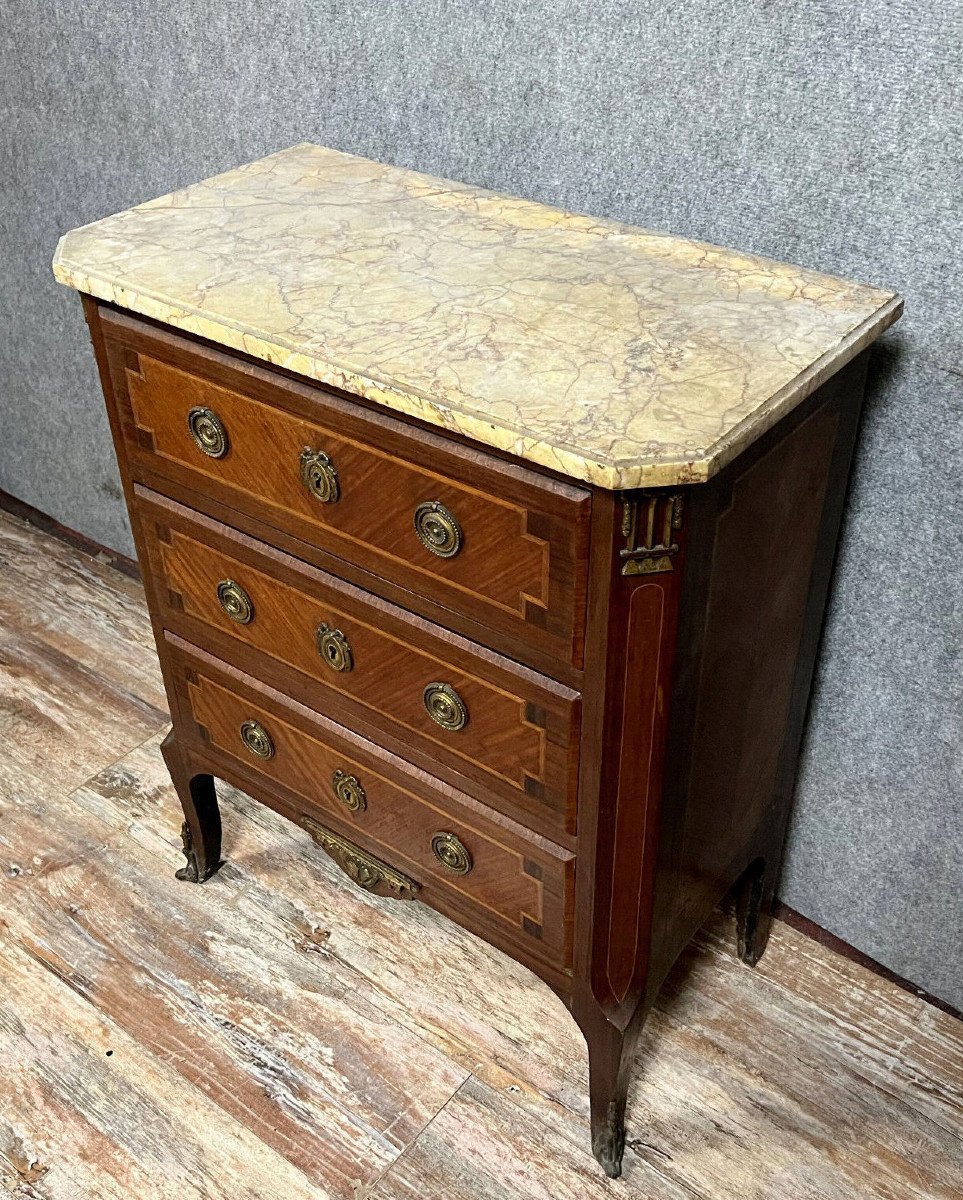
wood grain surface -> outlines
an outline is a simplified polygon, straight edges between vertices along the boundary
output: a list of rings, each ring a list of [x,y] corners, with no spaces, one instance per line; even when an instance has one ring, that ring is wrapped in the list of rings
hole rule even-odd
[[[325,389],[307,386],[161,329],[103,309],[102,316],[112,380],[132,475],[142,483],[155,473],[248,514],[451,609],[555,650],[579,666],[585,602],[585,540],[591,502],[589,489],[543,476],[425,432],[415,433],[387,415],[365,411]],[[420,542],[413,523],[419,505],[434,502],[444,505],[461,529],[462,548],[451,557],[437,557]],[[325,453],[338,476],[338,500],[320,503],[302,484],[299,463],[303,450]],[[186,421],[192,407],[214,412],[226,431],[227,449],[220,458],[208,457],[194,445]]]
[[[250,774],[257,797],[267,803],[279,786],[293,803],[292,820],[306,816],[343,835],[397,869],[414,874],[426,903],[437,906],[446,894],[463,909],[470,928],[484,934],[493,921],[513,937],[534,939],[530,951],[567,968],[570,958],[574,855],[462,795],[446,791],[362,739],[347,740],[330,721],[322,724],[249,678],[221,676],[179,653],[171,653],[178,688],[209,750],[216,755],[219,778],[245,784]],[[456,875],[436,859],[431,846],[434,835],[448,832],[457,837],[467,849],[472,865],[464,875]],[[366,798],[365,809],[351,814],[337,797],[331,782],[339,769],[362,784]],[[238,734],[243,724],[253,718],[270,737],[274,750],[268,761],[253,757]]]
[[[170,500],[138,487],[135,518],[141,527],[162,626],[344,724],[370,731],[382,745],[387,734],[404,756],[434,774],[441,762],[454,785],[473,787],[479,799],[501,798],[506,813],[522,811],[548,832],[559,828],[574,833],[579,739],[579,693],[413,615]],[[423,690],[437,680],[454,687],[469,713],[464,729],[444,730],[428,715]],[[337,632],[350,649],[350,669],[334,670],[319,654],[317,631],[323,625]],[[250,600],[251,614],[244,624],[228,618],[218,599],[218,586],[228,580],[242,588]]]
[[[44,1200],[170,1199],[355,1200],[593,1200],[604,1197],[656,1200],[956,1200],[963,1190],[963,1028],[955,1019],[778,922],[766,956],[753,972],[732,955],[731,916],[717,915],[674,967],[639,1042],[630,1101],[624,1176],[605,1179],[590,1153],[585,1043],[558,998],[526,969],[422,904],[398,905],[356,889],[294,825],[230,787],[221,787],[226,866],[203,887],[175,883],[181,814],[158,748],[166,728],[162,689],[141,594],[133,582],[15,520],[0,516],[0,611],[2,647],[0,811],[0,1194]]]

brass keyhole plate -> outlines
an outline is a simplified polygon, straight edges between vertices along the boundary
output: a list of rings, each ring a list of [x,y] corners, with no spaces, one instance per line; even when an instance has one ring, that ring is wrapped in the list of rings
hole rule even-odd
[[[316,630],[316,643],[319,655],[328,667],[337,672],[347,672],[353,670],[354,662],[351,647],[348,639],[342,631],[321,623]]]

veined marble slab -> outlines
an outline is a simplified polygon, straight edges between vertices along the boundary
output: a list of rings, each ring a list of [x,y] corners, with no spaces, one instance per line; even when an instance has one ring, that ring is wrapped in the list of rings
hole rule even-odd
[[[61,239],[54,260],[55,278],[73,288],[573,477],[613,489],[703,482],[899,318],[903,301],[893,293],[750,255],[556,209],[303,144],[73,231]]]

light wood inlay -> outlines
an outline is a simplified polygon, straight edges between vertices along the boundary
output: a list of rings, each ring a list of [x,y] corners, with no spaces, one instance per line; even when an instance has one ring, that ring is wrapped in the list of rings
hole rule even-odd
[[[449,590],[478,598],[519,619],[532,619],[527,607],[549,608],[549,561],[545,539],[531,534],[526,509],[500,498],[495,477],[489,490],[470,487],[451,477],[417,467],[327,427],[306,421],[141,353],[135,370],[127,369],[128,389],[140,447],[168,463],[210,481],[231,495],[236,507],[247,508],[251,496],[271,510],[279,523],[294,520],[338,547],[338,552],[349,559],[367,551],[377,553],[386,572],[441,580]],[[413,514],[420,503],[438,500],[454,513],[464,533],[463,547],[455,557],[441,560],[420,544],[413,527]],[[302,484],[299,472],[300,453],[306,447],[325,451],[337,470],[341,497],[328,505],[315,499]],[[213,460],[196,449],[187,426],[187,413],[194,407],[212,408],[228,430],[229,450],[223,458]]]
[[[294,551],[338,572],[345,566],[365,573],[366,587],[402,589],[405,607],[429,604],[428,615],[448,626],[447,614],[484,627],[481,640],[488,641],[492,631],[580,667],[587,580],[585,559],[591,503],[588,490],[491,457],[365,409],[350,401],[116,313],[103,312],[108,368],[118,404],[119,437],[133,477],[157,490],[183,489],[185,501],[242,528],[254,523],[261,541],[295,540]],[[423,545],[415,529],[415,511],[429,501],[448,508],[461,531],[460,549],[451,557],[439,557]],[[303,485],[299,459],[306,448],[327,453],[338,480],[338,499],[322,503]],[[196,446],[187,423],[191,409],[218,411],[226,433],[227,453],[212,459]]]
[[[426,769],[435,771],[440,761],[475,783],[481,800],[497,794],[509,813],[523,811],[545,828],[575,832],[580,696],[569,688],[374,599],[336,579],[140,488],[137,513],[143,529],[166,625],[211,650],[252,674],[265,670],[262,655],[281,669],[280,684],[349,724],[370,720],[402,740]],[[429,716],[422,698],[425,687],[438,680],[454,686],[470,714],[463,730],[444,731]],[[352,669],[338,672],[325,665],[318,652],[315,633],[322,623],[344,635],[351,649]],[[217,600],[217,585],[226,578],[240,585],[252,600],[254,617],[243,625],[229,619]]]
[[[572,900],[570,854],[528,835],[520,828],[498,827],[489,819],[424,787],[417,794],[395,769],[391,779],[351,756],[350,748],[321,739],[293,726],[285,715],[189,669],[187,688],[193,716],[212,747],[238,761],[243,768],[279,782],[303,798],[304,811],[339,831],[347,824],[347,834],[390,864],[414,873],[416,881],[459,892],[479,915],[510,923],[518,933],[537,937],[537,951],[553,956],[565,967],[570,953],[568,934]],[[438,832],[453,832],[467,847],[474,862],[469,874],[458,876],[442,867],[431,852],[431,838]],[[333,772],[340,769],[357,777],[367,793],[367,808],[352,815],[336,800],[331,783]],[[266,729],[276,749],[268,761],[251,756],[238,734],[243,721],[256,720]],[[523,869],[527,858],[540,864],[540,879]]]
[[[638,586],[630,600],[625,665],[626,688],[634,688],[637,699],[637,719],[623,728],[621,750],[623,784],[617,799],[612,892],[607,959],[607,977],[614,998],[621,1004],[631,986],[637,945],[646,919],[643,873],[646,856],[638,851],[653,835],[647,827],[651,815],[650,794],[659,751],[658,738],[664,723],[665,695],[660,693],[661,659],[666,602],[663,588],[658,582]]]
[[[160,546],[168,582],[183,604],[184,612],[247,643],[345,693],[438,745],[443,753],[479,763],[517,788],[524,788],[526,778],[544,779],[545,731],[525,721],[526,698],[499,688],[453,665],[439,654],[429,654],[410,643],[420,640],[413,630],[409,643],[370,624],[377,617],[373,611],[368,622],[276,581],[260,571],[207,548],[178,531],[171,532],[169,544]],[[429,717],[422,701],[423,688],[439,677],[450,681],[465,701],[471,718],[463,731],[444,734]],[[346,634],[355,663],[350,671],[334,673],[322,663],[315,644],[315,631],[322,622]],[[216,599],[217,582],[230,577],[243,585],[255,604],[255,618],[241,626],[225,617]]]

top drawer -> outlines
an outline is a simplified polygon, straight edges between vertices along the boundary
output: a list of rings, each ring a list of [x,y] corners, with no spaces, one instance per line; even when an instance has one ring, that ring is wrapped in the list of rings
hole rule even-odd
[[[110,310],[102,310],[111,379],[132,474],[157,473],[440,605],[581,666],[590,492],[495,458],[365,408],[317,386],[303,383]]]

